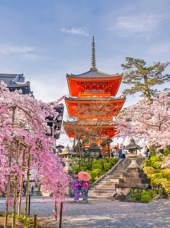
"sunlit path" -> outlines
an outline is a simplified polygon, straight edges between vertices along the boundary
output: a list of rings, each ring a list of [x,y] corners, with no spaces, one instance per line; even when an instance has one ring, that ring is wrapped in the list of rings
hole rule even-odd
[[[170,228],[170,205],[169,201],[165,200],[154,201],[148,204],[140,203],[134,203],[115,201],[104,200],[96,201],[90,199],[88,204],[80,203],[75,203],[70,199],[64,204],[63,222],[63,228],[82,227],[97,227],[128,228]],[[51,216],[53,209],[53,202],[49,199],[36,198],[32,200],[31,209],[31,214],[38,214],[39,217],[45,217],[48,223],[55,223],[54,219]],[[2,200],[0,202],[0,209],[1,211],[4,205]],[[45,228],[52,227],[51,224]]]

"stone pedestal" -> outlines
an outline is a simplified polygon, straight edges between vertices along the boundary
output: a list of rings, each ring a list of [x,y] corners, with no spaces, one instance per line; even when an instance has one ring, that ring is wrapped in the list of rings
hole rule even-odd
[[[143,171],[140,167],[137,162],[137,157],[135,156],[131,156],[133,157],[129,157],[130,161],[130,163],[127,168],[123,173],[123,176],[120,180],[119,178],[119,182],[115,187],[115,191],[113,196],[116,198],[125,198],[129,193],[132,187],[133,188],[146,189],[149,185],[149,181],[147,177]]]

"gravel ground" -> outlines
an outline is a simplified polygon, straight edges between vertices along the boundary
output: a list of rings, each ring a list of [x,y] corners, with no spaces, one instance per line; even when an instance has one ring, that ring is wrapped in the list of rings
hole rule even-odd
[[[63,228],[79,228],[83,227],[98,228],[139,228],[170,228],[170,201],[166,200],[162,200],[154,201],[148,204],[140,203],[135,203],[123,202],[107,200],[89,200],[89,204],[85,204],[81,202],[77,203],[72,202],[69,198],[64,204],[63,219]],[[46,220],[50,222],[55,222],[51,218],[53,211],[53,203],[51,199],[45,198],[33,198],[31,205],[31,213],[36,214],[40,217],[46,217]],[[2,211],[4,207],[4,200],[0,200],[0,210]],[[57,227],[51,225],[50,227]]]

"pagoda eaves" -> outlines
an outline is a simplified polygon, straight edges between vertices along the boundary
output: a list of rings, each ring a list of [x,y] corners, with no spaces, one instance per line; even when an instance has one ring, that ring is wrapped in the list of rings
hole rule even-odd
[[[74,97],[86,97],[99,96],[103,97],[116,96],[118,90],[122,79],[122,75],[116,74],[118,75],[113,75],[104,73],[97,70],[91,70],[82,74],[75,75],[71,74],[67,74],[67,79],[70,95]]]
[[[70,117],[76,117],[80,120],[86,119],[87,120],[91,121],[96,118],[101,121],[101,120],[105,120],[110,121],[114,118],[112,117],[115,116],[118,114],[122,107],[125,101],[125,98],[116,98],[112,97],[108,98],[76,98],[68,97],[70,98],[65,98],[65,102],[67,107],[68,113]]]
[[[81,136],[86,136],[90,138],[97,135],[99,137],[106,137],[112,139],[116,134],[116,129],[112,122],[104,122],[98,123],[100,122],[87,123],[83,122],[81,123],[77,121],[73,122],[64,122],[64,127],[66,131],[68,136],[71,138],[77,138]]]

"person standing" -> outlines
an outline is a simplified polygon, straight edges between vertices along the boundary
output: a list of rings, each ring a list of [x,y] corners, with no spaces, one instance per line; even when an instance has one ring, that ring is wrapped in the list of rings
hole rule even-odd
[[[78,178],[76,174],[75,178],[72,183],[72,188],[74,197],[74,201],[79,201],[81,188],[81,184],[79,179]]]
[[[114,158],[115,158],[119,157],[117,155],[117,149],[118,148],[114,147],[112,153]]]
[[[148,147],[149,146],[146,146],[145,153],[146,158],[148,158],[149,160],[150,156],[150,151]]]
[[[84,202],[88,202],[88,192],[89,186],[87,181],[82,181],[81,188],[82,195],[83,199]]]
[[[119,158],[125,158],[124,147],[122,145],[119,150]]]

